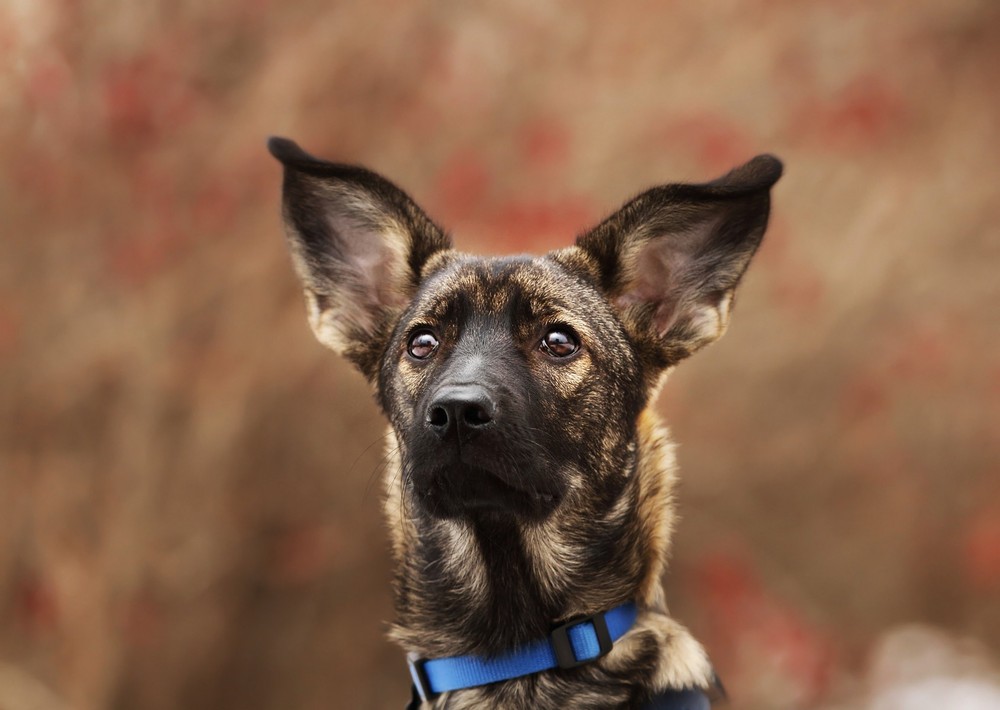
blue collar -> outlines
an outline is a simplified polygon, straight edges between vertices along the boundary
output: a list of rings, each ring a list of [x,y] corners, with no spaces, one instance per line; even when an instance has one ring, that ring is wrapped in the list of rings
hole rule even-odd
[[[554,668],[572,668],[595,661],[610,652],[614,643],[632,628],[639,612],[633,601],[604,612],[571,620],[555,627],[547,637],[505,654],[489,658],[471,655],[436,659],[421,659],[410,653],[407,659],[415,688],[421,700],[427,701],[444,692],[483,685],[536,673]]]

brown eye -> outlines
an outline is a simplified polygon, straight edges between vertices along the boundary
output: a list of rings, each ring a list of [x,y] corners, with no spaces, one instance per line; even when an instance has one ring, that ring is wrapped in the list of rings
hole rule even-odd
[[[412,335],[408,347],[408,353],[413,357],[417,359],[426,359],[437,349],[439,342],[435,336],[430,331],[422,330]]]
[[[565,358],[574,354],[579,348],[579,344],[574,334],[568,330],[552,329],[546,333],[540,344],[540,348],[549,355],[555,358]]]

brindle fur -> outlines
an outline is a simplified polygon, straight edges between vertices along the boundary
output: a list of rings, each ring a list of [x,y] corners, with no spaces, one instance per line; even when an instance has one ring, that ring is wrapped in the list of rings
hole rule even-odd
[[[546,635],[553,624],[635,600],[642,611],[637,623],[604,659],[575,669],[559,670],[442,695],[433,708],[601,708],[638,706],[654,692],[667,688],[710,687],[714,674],[703,648],[669,615],[660,585],[674,523],[675,464],[671,441],[650,406],[663,379],[676,363],[722,334],[728,322],[733,292],[763,235],[769,210],[769,190],[782,172],[778,160],[763,155],[710,184],[661,186],[643,193],[567,248],[539,257],[478,258],[454,251],[447,236],[401,190],[368,170],[317,160],[286,139],[271,139],[270,150],[285,165],[284,212],[293,259],[305,288],[311,325],[320,341],[352,360],[375,387],[377,401],[391,423],[385,504],[395,561],[396,619],[390,636],[406,650],[427,658],[503,652]],[[455,447],[443,444],[426,423],[431,400],[448,383],[476,383],[498,401],[495,421]],[[552,326],[576,334],[582,347],[572,357],[553,360],[538,345]],[[431,357],[420,361],[407,354],[408,339],[419,329],[432,329],[441,344]]]

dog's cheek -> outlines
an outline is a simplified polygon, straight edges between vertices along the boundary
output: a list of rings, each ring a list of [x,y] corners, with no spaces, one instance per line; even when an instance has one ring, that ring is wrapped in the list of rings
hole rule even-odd
[[[623,404],[627,399],[618,389],[618,377],[608,372],[608,368],[597,366],[589,353],[585,352],[572,361],[563,363],[542,363],[536,374],[539,409],[544,419],[538,427],[551,433],[547,449],[552,460],[560,469],[558,476],[571,482],[572,487],[582,486],[587,499],[604,498],[600,493],[611,472],[624,470],[629,462],[628,447],[634,426],[629,423]]]
[[[430,377],[430,368],[411,362],[405,353],[403,344],[394,341],[382,364],[382,371],[377,398],[384,413],[399,434],[405,434],[412,430],[413,425],[417,418],[416,408],[418,403]]]
[[[584,424],[587,417],[580,414],[592,409],[594,403],[590,401],[591,383],[595,376],[590,359],[585,353],[570,362],[554,364],[538,358],[533,378],[537,384],[534,388],[539,399],[539,408],[545,421],[540,424],[544,431],[558,433],[571,445],[576,446],[583,444],[588,433]]]
[[[580,425],[589,450],[584,463],[590,465],[588,480],[593,483],[593,492],[601,499],[605,498],[602,491],[612,494],[633,466],[635,457],[636,424],[643,400],[633,395],[636,387],[641,387],[641,376],[632,368],[622,368],[623,363],[620,359],[615,363],[608,363],[597,367],[605,376],[593,378],[592,390],[581,398]]]

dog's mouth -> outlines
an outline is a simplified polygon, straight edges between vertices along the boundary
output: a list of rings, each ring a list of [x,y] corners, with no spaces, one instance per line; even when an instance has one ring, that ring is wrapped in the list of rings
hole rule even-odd
[[[442,517],[453,517],[465,515],[478,511],[491,512],[504,512],[535,519],[544,517],[558,506],[563,494],[552,486],[529,485],[524,482],[512,482],[500,473],[484,467],[462,464],[432,471],[412,472],[413,489],[419,499],[432,514]]]

